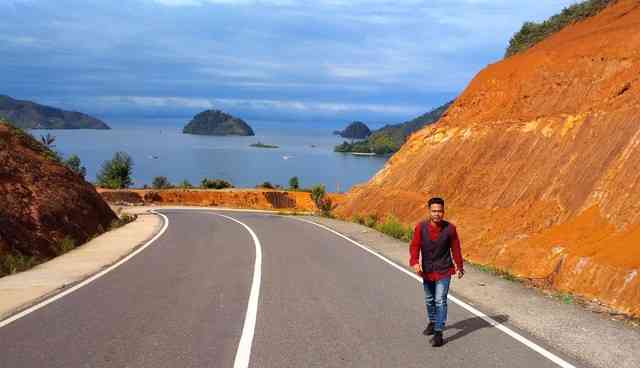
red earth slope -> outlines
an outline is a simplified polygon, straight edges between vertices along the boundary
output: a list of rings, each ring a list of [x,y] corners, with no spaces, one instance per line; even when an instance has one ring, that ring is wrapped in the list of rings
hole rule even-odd
[[[592,18],[569,26],[527,51],[488,66],[475,77],[437,124],[415,133],[408,141],[368,183],[354,188],[337,211],[338,216],[349,218],[355,214],[394,214],[407,223],[412,223],[426,216],[425,200],[431,196],[442,196],[446,199],[449,218],[459,226],[467,259],[507,270],[519,276],[534,279],[551,288],[598,300],[628,314],[640,316],[640,1],[620,0]]]

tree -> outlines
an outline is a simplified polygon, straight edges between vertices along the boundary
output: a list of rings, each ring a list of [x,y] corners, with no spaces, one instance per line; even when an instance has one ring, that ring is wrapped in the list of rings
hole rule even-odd
[[[133,161],[127,153],[123,152],[116,152],[111,160],[105,161],[102,165],[101,169],[97,176],[97,184],[102,187],[116,189],[129,188],[133,183],[131,178],[133,163]]]
[[[193,188],[193,185],[186,179],[176,185],[180,188],[186,189]]]
[[[46,136],[40,136],[42,144],[51,149],[55,147],[54,143],[56,139],[55,136],[54,136],[49,133],[47,133]]]
[[[289,184],[290,189],[295,190],[299,189],[299,180],[297,176],[295,176],[291,178],[290,177]]]
[[[173,187],[167,177],[163,176],[158,176],[153,179],[152,183],[152,187],[155,189],[168,189]]]
[[[201,182],[201,187],[205,189],[218,189],[233,188],[232,184],[224,180],[220,179],[212,179],[204,178]]]
[[[80,159],[77,155],[73,154],[68,159],[63,162],[65,166],[66,166],[74,172],[84,178],[86,175],[86,169],[85,167],[81,165],[81,161]]]

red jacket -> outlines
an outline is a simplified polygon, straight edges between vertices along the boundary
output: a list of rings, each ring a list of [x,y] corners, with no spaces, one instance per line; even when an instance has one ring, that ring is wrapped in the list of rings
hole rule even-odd
[[[443,273],[435,272],[423,273],[422,277],[430,281],[436,281],[444,277],[456,274],[456,270],[463,270],[463,259],[461,253],[460,241],[455,226],[450,223],[448,224],[452,227],[451,254],[456,267],[452,267]],[[411,267],[419,263],[420,259],[421,245],[422,242],[421,237],[420,225],[419,223],[415,226],[410,246],[410,258],[409,263]],[[441,229],[438,225],[434,225],[428,220],[428,230],[429,238],[435,241],[439,236]]]

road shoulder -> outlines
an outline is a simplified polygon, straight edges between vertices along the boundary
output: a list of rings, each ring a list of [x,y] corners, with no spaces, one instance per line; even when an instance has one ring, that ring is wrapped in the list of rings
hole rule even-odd
[[[159,216],[149,213],[141,212],[136,220],[122,227],[106,233],[64,254],[39,265],[29,270],[0,278],[0,323],[12,316],[90,277],[105,268],[115,263],[149,240],[161,229],[163,222]]]
[[[603,368],[616,367],[640,367],[640,356],[637,352],[637,346],[640,346],[640,331],[636,328],[631,328],[618,321],[608,319],[601,315],[587,311],[575,305],[564,304],[533,289],[525,287],[519,283],[503,279],[466,265],[466,276],[462,279],[453,281],[451,293],[486,313],[506,315],[510,324],[529,333],[549,345],[567,354],[594,366]],[[306,216],[302,218],[327,226],[408,269],[408,244],[361,225],[327,218]]]

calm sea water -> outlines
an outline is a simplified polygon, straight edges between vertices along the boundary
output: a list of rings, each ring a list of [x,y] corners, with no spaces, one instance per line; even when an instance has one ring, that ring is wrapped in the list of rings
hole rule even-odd
[[[225,179],[237,187],[252,187],[265,181],[286,186],[290,177],[298,176],[302,187],[322,183],[331,191],[345,191],[355,184],[367,181],[385,164],[386,157],[361,157],[333,152],[333,147],[342,142],[342,138],[332,135],[332,131],[344,128],[345,124],[289,122],[270,122],[248,121],[256,133],[255,137],[223,137],[188,135],[180,132],[189,119],[119,119],[106,121],[113,129],[108,131],[90,130],[31,130],[35,137],[49,133],[56,137],[55,149],[66,157],[75,152],[87,169],[87,179],[93,181],[103,162],[110,159],[117,150],[127,152],[134,160],[133,177],[136,186],[150,184],[155,176],[166,176],[173,183],[186,179],[196,186],[204,177]],[[249,145],[258,142],[280,146],[276,149],[253,148]]]

